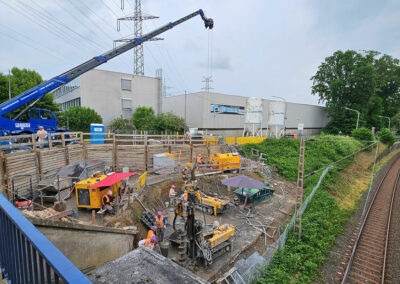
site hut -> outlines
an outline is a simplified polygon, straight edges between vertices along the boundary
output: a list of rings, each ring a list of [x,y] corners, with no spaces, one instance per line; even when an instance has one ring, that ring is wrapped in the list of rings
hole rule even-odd
[[[249,97],[209,92],[198,92],[194,93],[163,97],[162,108],[162,112],[171,112],[186,119],[189,128],[197,128],[205,132],[220,135],[225,137],[234,136],[242,136],[245,125],[246,103]],[[295,103],[262,99],[262,120],[261,125],[264,137],[267,130],[270,137],[275,134],[277,126],[279,126],[279,135],[282,131],[285,124],[286,128],[286,133],[299,133],[298,127],[304,126],[302,132],[303,135],[313,135],[320,134],[322,129],[330,121],[324,107],[320,106]],[[282,122],[285,116],[285,123]],[[278,112],[276,108],[280,108]]]

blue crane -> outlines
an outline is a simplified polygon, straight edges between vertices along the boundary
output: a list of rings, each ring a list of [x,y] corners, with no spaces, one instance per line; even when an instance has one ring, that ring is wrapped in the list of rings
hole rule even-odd
[[[0,136],[34,133],[42,126],[49,132],[66,131],[57,127],[57,118],[51,111],[43,109],[33,109],[34,104],[38,102],[45,94],[54,90],[76,78],[88,71],[127,51],[188,20],[200,14],[206,28],[212,29],[214,24],[212,18],[206,18],[204,12],[200,9],[174,22],[171,22],[155,30],[144,35],[140,38],[135,38],[111,50],[93,58],[75,67],[70,70],[47,81],[5,102],[0,105]],[[12,119],[5,116],[11,114],[9,113],[27,104],[30,104]],[[17,120],[28,111],[28,121],[23,121]]]

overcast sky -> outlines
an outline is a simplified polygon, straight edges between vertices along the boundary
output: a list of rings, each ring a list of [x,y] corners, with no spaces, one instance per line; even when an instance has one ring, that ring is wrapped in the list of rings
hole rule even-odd
[[[142,0],[143,13],[159,16],[156,20],[145,21],[143,28],[145,33],[188,14],[200,8],[204,9],[207,16],[214,19],[215,27],[211,32],[205,30],[199,16],[163,34],[163,41],[145,43],[145,75],[154,77],[156,68],[163,68],[169,95],[200,91],[203,86],[202,77],[212,74],[214,92],[268,98],[275,96],[284,97],[287,101],[311,104],[318,104],[318,99],[311,95],[311,79],[321,62],[337,50],[376,50],[400,58],[399,34],[400,30],[400,1],[342,0],[327,1],[319,0],[274,1],[258,0],[243,1],[233,0]],[[37,70],[46,80],[112,48],[113,40],[133,33],[133,22],[122,23],[120,32],[116,32],[116,19],[133,12],[134,0],[125,0],[125,10],[120,10],[120,0],[0,0],[0,72],[6,73],[12,66]],[[98,68],[109,70],[131,73],[133,69],[133,54],[131,50]],[[212,69],[208,70],[208,57],[212,58]]]

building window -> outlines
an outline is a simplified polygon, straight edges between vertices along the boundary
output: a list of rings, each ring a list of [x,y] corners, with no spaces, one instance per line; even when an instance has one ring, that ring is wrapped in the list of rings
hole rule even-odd
[[[54,98],[58,98],[66,94],[79,87],[80,85],[80,77],[77,78],[62,86],[53,92],[54,96]]]
[[[122,100],[122,109],[125,110],[132,110],[132,99],[128,99],[124,98]]]
[[[66,110],[71,107],[76,106],[80,106],[81,104],[81,100],[80,98],[76,98],[76,99],[71,100],[60,104],[60,109],[62,110]]]
[[[121,79],[121,88],[122,90],[131,91],[131,80],[129,79]]]

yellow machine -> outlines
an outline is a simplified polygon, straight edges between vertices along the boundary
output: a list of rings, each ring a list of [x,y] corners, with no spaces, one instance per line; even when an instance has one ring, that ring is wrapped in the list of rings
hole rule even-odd
[[[228,224],[224,224],[213,230],[212,232],[203,234],[204,240],[207,244],[205,246],[211,249],[213,249],[225,242],[230,240],[233,236],[235,233],[235,227],[232,225]]]
[[[213,166],[213,168],[216,168],[222,171],[232,170],[233,169],[239,169],[240,167],[240,157],[238,153],[224,153],[220,154],[216,154],[211,157],[211,161],[209,161],[213,164],[219,164],[219,166]]]
[[[187,184],[186,186],[185,184],[185,189],[189,191],[194,191],[195,200],[195,204],[201,211],[203,207],[204,209],[205,207],[207,213],[211,215],[217,216],[217,214],[222,213],[223,213],[227,206],[229,202],[229,200],[216,197],[209,196],[203,193],[198,189],[194,189],[196,188],[191,184]]]
[[[79,182],[75,185],[76,196],[77,208],[87,208],[100,209],[103,204],[102,199],[108,190],[110,190],[114,193],[111,195],[115,198],[121,183],[121,180],[108,187],[92,188],[90,190],[90,187],[108,177],[107,175],[102,173],[96,173],[90,178],[86,179]]]

